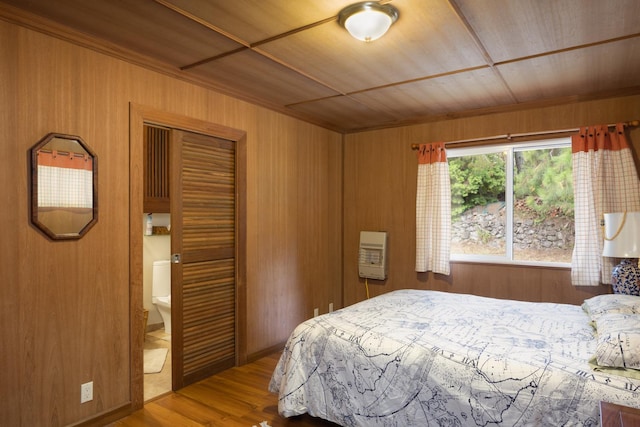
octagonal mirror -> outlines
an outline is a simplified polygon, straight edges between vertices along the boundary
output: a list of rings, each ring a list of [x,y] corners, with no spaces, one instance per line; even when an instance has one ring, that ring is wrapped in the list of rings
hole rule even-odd
[[[56,133],[50,133],[31,148],[31,220],[33,225],[53,240],[69,239],[80,239],[97,221],[97,157],[80,137]]]

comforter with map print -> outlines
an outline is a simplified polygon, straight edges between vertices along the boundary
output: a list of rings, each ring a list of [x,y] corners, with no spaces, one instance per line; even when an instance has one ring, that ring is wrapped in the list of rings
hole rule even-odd
[[[588,362],[595,352],[596,338],[588,317],[578,305],[523,302],[433,291],[401,290],[388,293],[301,323],[291,334],[271,380],[270,390],[279,394],[279,413],[286,417],[307,413],[345,426],[529,426],[599,426],[599,401],[607,401],[634,407],[640,407],[640,380],[593,371]]]

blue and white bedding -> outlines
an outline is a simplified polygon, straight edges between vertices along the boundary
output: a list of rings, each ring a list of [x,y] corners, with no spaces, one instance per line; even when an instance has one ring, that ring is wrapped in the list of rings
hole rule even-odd
[[[593,369],[589,362],[594,356],[598,344],[597,335],[588,314],[581,307],[563,304],[523,302],[433,291],[400,290],[367,300],[346,308],[302,322],[291,334],[270,382],[270,390],[279,393],[279,413],[286,417],[307,413],[346,426],[483,426],[492,425],[515,426],[535,425],[548,426],[599,426],[599,401],[607,401],[640,408],[640,377],[628,376],[623,369],[613,374]]]

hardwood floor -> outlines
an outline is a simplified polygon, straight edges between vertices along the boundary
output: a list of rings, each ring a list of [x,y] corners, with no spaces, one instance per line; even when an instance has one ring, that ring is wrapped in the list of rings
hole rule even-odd
[[[170,426],[196,427],[201,426],[247,427],[258,426],[265,420],[272,427],[290,426],[303,427],[336,427],[333,423],[306,415],[285,419],[277,413],[277,395],[268,391],[268,384],[279,357],[279,353],[240,367],[235,367],[184,388],[176,392],[168,394],[146,403],[144,408],[109,425],[113,427]]]

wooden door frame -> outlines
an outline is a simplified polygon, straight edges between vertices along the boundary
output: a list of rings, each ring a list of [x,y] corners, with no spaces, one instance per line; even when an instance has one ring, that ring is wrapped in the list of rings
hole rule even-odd
[[[130,168],[129,172],[130,188],[129,252],[130,256],[129,271],[130,293],[130,385],[131,410],[141,409],[144,404],[144,385],[143,362],[144,333],[142,329],[144,312],[143,303],[143,236],[141,222],[143,211],[143,156],[144,138],[143,127],[146,123],[184,130],[233,141],[236,143],[236,316],[235,341],[236,365],[247,363],[246,322],[246,153],[246,132],[217,124],[167,112],[130,102],[130,138],[129,142],[130,154]]]

